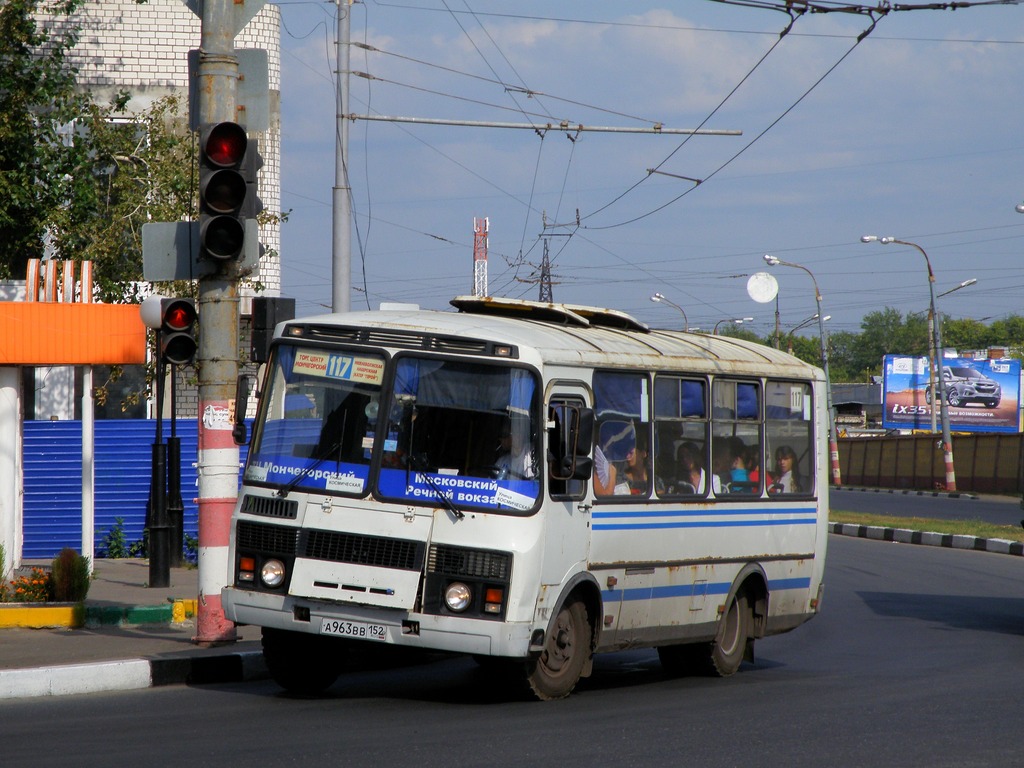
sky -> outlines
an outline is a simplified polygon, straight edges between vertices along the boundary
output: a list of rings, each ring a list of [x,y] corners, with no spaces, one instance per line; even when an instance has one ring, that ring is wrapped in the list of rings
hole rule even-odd
[[[541,258],[547,247],[554,301],[616,308],[659,328],[704,329],[750,316],[744,327],[763,337],[775,330],[776,304],[783,333],[815,315],[815,278],[831,331],[859,331],[864,314],[892,307],[905,314],[928,310],[928,266],[916,248],[860,242],[863,235],[891,236],[917,244],[929,255],[938,295],[973,277],[978,283],[937,299],[940,314],[984,321],[1024,313],[1024,216],[1014,210],[1024,199],[1024,106],[1019,78],[1024,70],[1024,5],[898,12],[873,19],[853,14],[804,14],[780,37],[791,18],[780,12],[700,0],[619,3],[458,0],[363,1],[352,6],[351,38],[376,50],[351,49],[351,78],[351,110],[355,114],[540,125],[566,120],[573,125],[742,131],[742,135],[682,135],[473,127],[356,120],[349,123],[349,170],[354,218],[351,309],[364,309],[395,301],[448,310],[451,297],[473,293],[473,218],[489,219],[488,284],[490,295],[538,299]],[[331,306],[332,192],[335,174],[334,3],[283,1],[282,16],[282,206],[290,215],[282,230],[282,295],[296,297],[299,315],[326,312]],[[777,301],[757,302],[746,291],[750,275],[767,270],[778,282]],[[804,268],[767,266],[765,253]],[[657,291],[683,309],[649,300]]]

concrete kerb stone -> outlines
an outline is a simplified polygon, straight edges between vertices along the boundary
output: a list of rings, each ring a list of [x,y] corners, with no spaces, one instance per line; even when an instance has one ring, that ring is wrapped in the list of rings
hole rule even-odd
[[[25,698],[129,690],[177,684],[221,684],[264,679],[267,675],[261,652],[236,652],[210,656],[185,656],[173,658],[120,660],[27,669],[0,670],[0,699],[13,698]]]
[[[869,526],[844,523],[829,523],[829,531],[835,534],[884,541],[980,551],[1017,556],[1024,556],[1024,542],[1020,542],[1001,539],[990,539],[958,534],[945,534],[934,532],[925,532],[876,526]]]

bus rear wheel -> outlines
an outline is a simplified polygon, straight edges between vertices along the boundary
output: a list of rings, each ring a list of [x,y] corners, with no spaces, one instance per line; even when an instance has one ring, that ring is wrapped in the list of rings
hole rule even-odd
[[[262,632],[263,655],[270,675],[276,683],[290,693],[306,696],[318,695],[334,683],[342,671],[345,647],[340,642],[322,636],[263,627]]]
[[[711,645],[710,663],[712,673],[724,677],[734,674],[739,668],[745,655],[751,621],[748,603],[745,594],[739,593],[733,597],[720,621],[717,634]]]
[[[659,659],[666,673],[672,676],[699,674],[724,677],[734,674],[739,668],[745,656],[752,620],[746,595],[739,593],[731,600],[719,623],[715,639],[710,642],[681,645],[663,646],[658,648]]]
[[[534,696],[541,700],[552,700],[567,697],[577,684],[592,652],[591,642],[592,632],[584,603],[576,599],[569,599],[560,609],[545,641],[544,649],[538,657],[528,660],[526,668],[527,682]]]

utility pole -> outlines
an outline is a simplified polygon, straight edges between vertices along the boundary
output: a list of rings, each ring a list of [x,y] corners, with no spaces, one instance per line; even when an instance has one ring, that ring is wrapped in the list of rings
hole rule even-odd
[[[226,619],[221,603],[221,590],[229,574],[228,551],[231,517],[237,496],[239,451],[232,438],[230,410],[239,363],[239,262],[228,260],[212,273],[199,277],[198,294],[199,314],[202,322],[197,359],[199,378],[198,473],[198,558],[199,586],[196,643],[215,644],[234,641],[238,638],[234,624]],[[205,124],[236,120],[236,88],[238,77],[238,61],[233,47],[235,0],[203,0],[199,74],[199,99],[200,121]]]
[[[350,38],[351,0],[335,0],[337,9],[336,87],[337,91],[336,118],[336,171],[332,197],[333,216],[332,231],[332,312],[349,312],[351,288],[351,190],[348,175],[348,121],[346,117],[349,99]]]
[[[539,297],[539,302],[553,303],[552,285],[549,255],[548,239],[545,238],[543,244],[543,255],[540,274]]]

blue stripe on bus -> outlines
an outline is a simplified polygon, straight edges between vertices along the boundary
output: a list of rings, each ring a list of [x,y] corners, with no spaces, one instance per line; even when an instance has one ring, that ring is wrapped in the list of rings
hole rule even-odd
[[[817,518],[796,518],[777,520],[723,520],[701,521],[688,521],[644,523],[592,524],[592,530],[644,530],[694,528],[764,527],[792,525],[813,525],[817,523]]]
[[[728,509],[712,508],[687,508],[648,510],[593,511],[592,518],[662,517],[741,515],[751,515],[756,514],[770,516],[778,516],[788,514],[807,514],[813,512],[813,508],[805,506],[801,507],[773,507],[753,508],[749,507]]]
[[[698,592],[697,585],[675,585],[659,587],[652,587],[634,588],[622,590],[607,590],[602,592],[602,598],[604,602],[628,601],[688,597],[692,597],[698,594],[703,595],[720,595],[727,594],[732,586],[730,582],[701,584]],[[811,579],[807,577],[795,577],[793,578],[770,580],[769,585],[769,591],[800,589],[808,589],[811,585]]]

